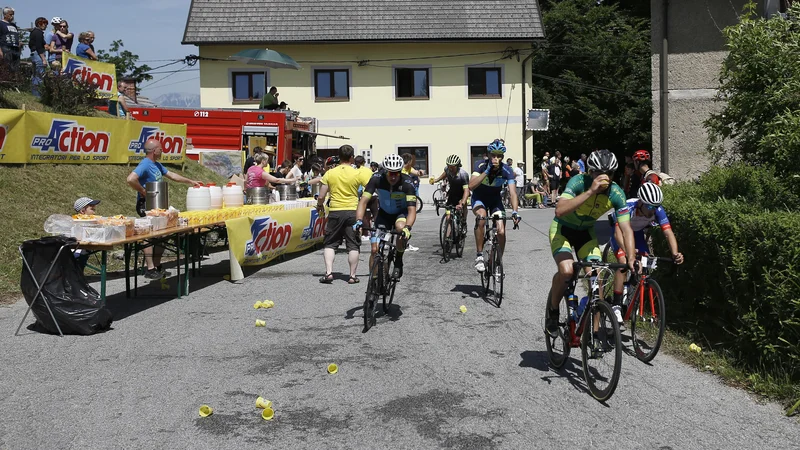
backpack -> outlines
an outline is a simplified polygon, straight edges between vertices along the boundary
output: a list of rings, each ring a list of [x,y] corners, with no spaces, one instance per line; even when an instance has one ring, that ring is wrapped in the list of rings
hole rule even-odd
[[[667,185],[674,185],[677,181],[675,178],[664,172],[661,172],[657,174],[661,179],[662,184]]]

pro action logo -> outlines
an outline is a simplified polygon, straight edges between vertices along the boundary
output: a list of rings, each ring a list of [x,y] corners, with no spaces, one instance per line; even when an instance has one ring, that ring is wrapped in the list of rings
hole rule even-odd
[[[98,131],[92,131],[87,129],[76,121],[53,119],[51,123],[50,131],[46,136],[42,135],[35,135],[31,143],[31,148],[36,149],[43,153],[52,151],[56,152],[79,153],[107,153],[109,149],[110,135],[108,132]]]
[[[292,228],[291,223],[280,224],[269,216],[265,217],[256,218],[251,225],[251,239],[245,245],[245,257],[249,257],[260,256],[264,254],[278,251],[284,249],[288,246],[292,233]]]
[[[106,92],[112,92],[114,83],[114,76],[111,74],[100,72],[94,72],[92,68],[80,60],[69,58],[65,68],[65,72],[71,75],[72,78],[77,81],[83,81],[95,85],[99,91]]]
[[[180,136],[170,136],[157,127],[143,126],[138,139],[130,141],[129,146],[129,151],[137,154],[144,152],[144,145],[148,139],[153,138],[159,141],[162,146],[164,154],[173,155],[180,155],[184,148],[184,138]]]
[[[6,139],[8,132],[8,127],[5,125],[0,124],[0,153],[3,150]]]
[[[310,221],[308,226],[304,228],[301,237],[302,241],[312,240],[323,237],[327,221],[326,217],[320,215],[317,209],[311,209],[310,216]]]

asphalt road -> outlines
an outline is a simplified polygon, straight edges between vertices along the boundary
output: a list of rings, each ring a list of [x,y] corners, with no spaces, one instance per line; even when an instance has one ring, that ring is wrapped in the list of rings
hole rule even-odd
[[[421,249],[406,256],[406,273],[398,287],[392,316],[379,317],[377,327],[362,335],[362,308],[367,267],[362,254],[361,285],[347,285],[345,253],[336,254],[337,280],[330,286],[316,282],[324,270],[320,250],[255,270],[239,285],[221,279],[227,271],[227,252],[218,253],[205,267],[201,278],[192,278],[192,294],[182,299],[124,298],[122,279],[109,282],[109,305],[116,315],[112,330],[101,335],[56,337],[23,329],[21,337],[13,335],[26,303],[0,308],[0,449],[115,448],[456,448],[738,448],[800,448],[800,426],[795,419],[784,417],[778,404],[764,403],[662,353],[649,366],[625,355],[620,385],[608,404],[598,403],[586,392],[577,351],[562,372],[548,368],[542,329],[543,303],[554,268],[546,237],[553,210],[525,210],[522,229],[510,232],[506,258],[506,297],[499,310],[479,297],[479,279],[472,267],[474,242],[470,237],[464,259],[441,263],[437,248],[438,217],[428,208],[415,226],[413,243]],[[259,394],[274,402],[275,420],[263,421],[253,403]],[[214,407],[214,415],[200,419],[197,408],[204,403]],[[273,299],[275,308],[255,311],[254,301]],[[337,375],[326,374],[329,362],[340,365]],[[255,319],[264,319],[267,327],[255,328]],[[161,293],[156,283],[148,293]]]

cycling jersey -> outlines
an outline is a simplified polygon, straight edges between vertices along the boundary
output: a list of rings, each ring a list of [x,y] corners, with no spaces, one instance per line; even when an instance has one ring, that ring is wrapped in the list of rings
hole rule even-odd
[[[399,182],[394,186],[390,184],[385,174],[382,175],[373,175],[367,184],[363,193],[364,197],[370,198],[377,193],[379,203],[380,213],[392,215],[403,214],[407,213],[409,204],[416,207],[416,197],[414,187],[409,177],[401,173]]]
[[[488,198],[493,196],[500,197],[503,187],[506,183],[510,185],[516,183],[516,178],[512,169],[506,164],[501,162],[498,169],[493,168],[488,175],[484,178],[479,186],[473,190],[473,197]],[[477,164],[473,171],[473,176],[479,176],[486,171],[487,165],[492,163],[486,160]]]
[[[593,195],[573,212],[564,216],[553,219],[563,226],[578,230],[585,230],[593,228],[596,221],[608,210],[614,208],[617,222],[628,222],[630,218],[630,213],[623,189],[612,181],[608,189],[604,192]],[[560,198],[571,199],[580,195],[592,184],[593,178],[588,174],[581,174],[571,178]]]
[[[463,168],[459,168],[457,173],[454,176],[449,169],[445,166],[444,173],[446,174],[446,178],[451,188],[456,187],[462,187],[469,184],[469,175]]]
[[[634,232],[639,232],[655,224],[660,226],[662,230],[672,229],[665,209],[661,205],[656,208],[654,216],[648,217],[643,214],[640,214],[637,210],[639,199],[634,198],[626,201],[629,209],[630,225]],[[611,217],[615,224],[616,222],[616,217]]]

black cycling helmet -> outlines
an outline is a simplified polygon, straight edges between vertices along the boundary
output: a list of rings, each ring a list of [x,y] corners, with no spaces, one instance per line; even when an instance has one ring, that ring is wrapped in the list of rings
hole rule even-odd
[[[609,172],[613,172],[617,169],[618,165],[616,157],[613,153],[606,149],[600,149],[602,150],[597,150],[591,153],[587,160],[587,169],[590,171]]]

